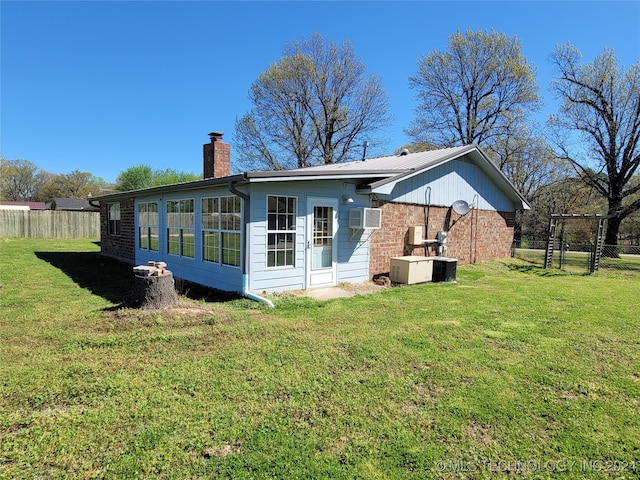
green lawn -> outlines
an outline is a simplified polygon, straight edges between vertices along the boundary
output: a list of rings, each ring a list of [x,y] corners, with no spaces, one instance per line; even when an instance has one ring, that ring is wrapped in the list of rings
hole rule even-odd
[[[599,273],[606,273],[606,271],[616,271],[620,273],[626,272],[632,275],[636,275],[640,274],[640,256],[624,254],[618,257],[601,256],[598,269]],[[562,270],[575,274],[588,273],[590,265],[590,255],[586,252],[579,252],[569,251],[564,254]],[[539,266],[543,266],[545,262],[545,249],[532,249],[520,248],[516,249],[515,256],[518,258]],[[560,268],[560,252],[555,250],[553,255],[552,264],[552,268]]]
[[[0,478],[293,478],[396,479],[429,478],[637,478],[640,474],[640,321],[638,313],[639,275],[606,273],[588,277],[543,270],[516,259],[458,267],[458,283],[403,286],[352,298],[320,302],[305,297],[273,296],[275,310],[245,299],[220,302],[206,292],[186,289],[179,308],[152,313],[118,308],[131,287],[131,267],[98,257],[98,247],[90,241],[0,239]]]

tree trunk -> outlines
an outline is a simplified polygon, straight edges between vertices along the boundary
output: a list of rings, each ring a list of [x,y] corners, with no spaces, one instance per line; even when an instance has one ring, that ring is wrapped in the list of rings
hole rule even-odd
[[[522,238],[522,226],[523,216],[522,212],[519,211],[515,213],[514,219],[513,240],[514,244],[517,248],[521,248]]]
[[[143,276],[135,275],[134,280],[134,287],[130,303],[134,307],[144,309],[159,309],[167,307],[177,302],[177,295],[175,289],[173,275],[169,270],[162,274],[149,276]]]
[[[607,228],[605,238],[605,246],[602,253],[603,257],[619,258],[619,253],[617,247],[618,236],[619,232],[620,226],[622,220],[619,216],[614,216],[609,219],[607,223]]]

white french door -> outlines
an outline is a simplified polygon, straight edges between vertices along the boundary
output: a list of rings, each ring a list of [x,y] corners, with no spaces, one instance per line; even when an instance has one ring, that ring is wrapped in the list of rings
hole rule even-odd
[[[307,288],[311,288],[323,286],[333,286],[337,284],[337,245],[336,236],[338,224],[338,200],[330,198],[308,197],[307,202],[307,243],[306,254]]]

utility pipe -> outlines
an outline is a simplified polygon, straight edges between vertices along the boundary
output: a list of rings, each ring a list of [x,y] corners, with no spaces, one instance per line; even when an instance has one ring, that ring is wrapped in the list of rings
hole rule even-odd
[[[425,235],[427,239],[429,235],[429,216],[430,212],[431,192],[431,186],[427,186],[425,190],[425,208],[422,210],[425,215]],[[425,246],[425,256],[428,256],[429,250],[428,252],[428,247],[426,244],[430,242],[424,240]]]
[[[249,252],[248,250],[249,224],[248,216],[250,215],[250,195],[247,194],[236,189],[234,182],[230,180],[228,183],[228,188],[230,192],[242,198],[244,201],[243,220],[244,232],[242,243],[243,258],[242,267],[242,295],[252,300],[264,303],[270,308],[274,308],[273,302],[252,292],[248,288],[248,260]]]
[[[473,221],[474,217],[472,215],[471,224],[471,230],[473,246],[473,264],[477,263],[477,252],[478,230],[478,226],[479,204],[479,195],[475,194],[472,199],[472,202],[474,206],[475,212],[475,228],[475,233],[473,227]]]

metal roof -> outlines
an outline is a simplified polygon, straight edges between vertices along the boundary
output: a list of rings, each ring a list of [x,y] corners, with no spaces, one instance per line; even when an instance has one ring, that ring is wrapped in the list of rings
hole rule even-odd
[[[238,175],[163,186],[128,192],[121,192],[94,198],[104,200],[154,193],[198,189],[230,183],[234,184],[285,181],[317,180],[347,178],[369,180],[369,184],[361,185],[358,190],[364,193],[389,193],[396,183],[434,167],[465,155],[494,181],[502,187],[509,197],[520,203],[525,210],[529,208],[527,202],[505,175],[482,153],[475,144],[427,151],[379,157],[349,162],[316,166],[290,170],[244,172]]]
[[[348,162],[316,166],[309,167],[292,170],[257,172],[247,172],[247,178],[259,178],[324,176],[392,176],[413,171],[422,170],[428,167],[462,155],[476,148],[473,144],[467,146],[447,148],[400,155],[392,155]]]

